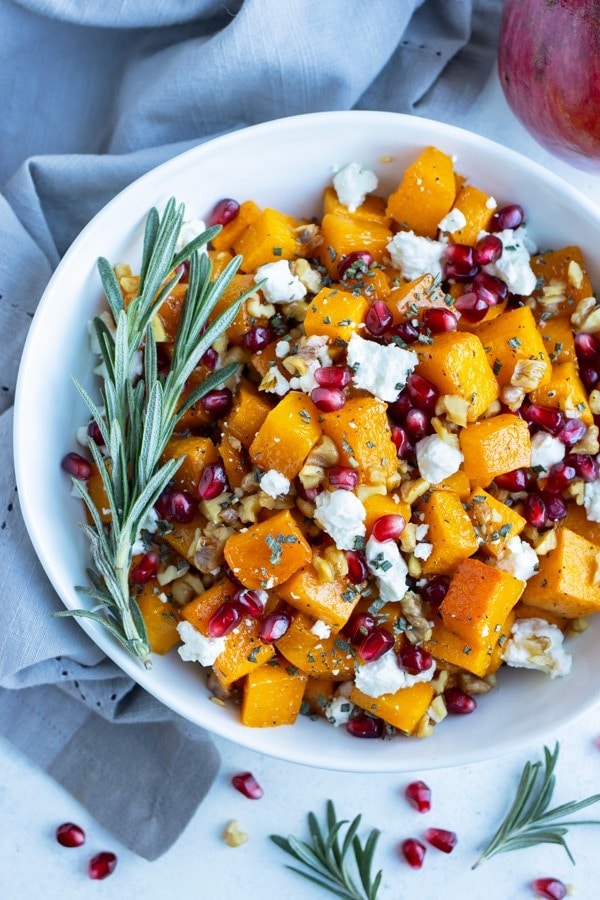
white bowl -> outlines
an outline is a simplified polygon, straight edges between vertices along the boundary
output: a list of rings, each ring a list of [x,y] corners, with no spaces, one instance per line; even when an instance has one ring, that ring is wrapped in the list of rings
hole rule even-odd
[[[600,210],[560,179],[517,153],[477,135],[447,125],[391,113],[335,111],[288,118],[248,128],[201,145],[156,168],[125,189],[96,216],[72,245],[49,283],[32,324],[21,366],[16,400],[15,437],[18,488],[25,521],[37,553],[53,585],[68,609],[83,604],[73,585],[86,583],[87,545],[76,523],[82,519],[81,505],[70,496],[68,480],[60,470],[60,460],[73,446],[76,429],[88,416],[70,378],[73,373],[89,387],[92,383],[87,324],[102,300],[96,265],[97,256],[137,266],[144,218],[152,204],[160,208],[171,194],[188,204],[189,213],[203,217],[222,196],[249,199],[301,217],[319,213],[322,190],[331,179],[333,168],[355,160],[378,172],[381,194],[390,191],[422,147],[433,144],[456,158],[456,170],[502,203],[517,202],[525,207],[529,229],[540,249],[578,243],[586,255],[592,281],[600,286]],[[532,671],[501,671],[497,689],[482,699],[474,716],[447,718],[429,739],[359,740],[323,722],[300,718],[295,725],[271,729],[248,729],[239,724],[237,711],[219,707],[209,700],[198,666],[180,661],[176,652],[155,659],[151,671],[144,670],[101,629],[89,620],[79,619],[80,625],[121,668],[167,706],[214,733],[252,749],[293,762],[345,771],[396,772],[451,766],[494,757],[548,736],[600,700],[600,621],[593,622],[587,633],[570,642],[575,662],[569,677],[552,679]]]

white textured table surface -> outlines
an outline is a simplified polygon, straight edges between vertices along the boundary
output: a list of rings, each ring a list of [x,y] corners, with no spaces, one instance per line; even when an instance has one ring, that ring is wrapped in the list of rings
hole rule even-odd
[[[539,759],[543,748],[537,744],[498,760],[459,768],[407,775],[368,776],[330,773],[283,763],[218,740],[223,762],[219,778],[176,846],[153,864],[134,856],[103,831],[70,796],[6,743],[0,740],[0,899],[5,900],[84,900],[101,897],[105,900],[154,900],[173,895],[183,900],[221,900],[286,896],[286,900],[316,900],[325,894],[285,868],[287,857],[267,839],[270,833],[306,835],[306,813],[312,809],[321,817],[327,797],[334,800],[339,815],[349,819],[361,811],[365,830],[376,827],[382,832],[374,864],[385,872],[379,900],[443,900],[526,900],[535,896],[530,887],[532,879],[553,876],[571,885],[575,900],[593,900],[600,896],[600,827],[573,829],[568,840],[577,864],[573,867],[562,848],[544,845],[494,858],[473,872],[470,868],[504,814],[526,759]],[[509,113],[494,76],[477,105],[462,125],[506,144],[541,162],[600,204],[600,177],[580,172],[552,158],[534,143]],[[561,742],[556,800],[560,803],[600,791],[600,705],[554,737]],[[398,855],[398,844],[406,837],[420,837],[428,826],[447,828],[458,833],[458,845],[450,856],[429,848],[422,870],[412,871]],[[411,809],[402,795],[406,783],[422,776],[433,790],[432,812],[422,815]],[[119,856],[116,872],[103,882],[89,881],[86,872],[87,859],[100,850],[111,850]],[[88,832],[85,847],[66,851],[54,841],[54,828],[63,821],[76,821]],[[250,769],[265,789],[261,801],[249,801],[230,786],[232,774]],[[221,837],[225,823],[234,818],[250,839],[238,848],[227,847]],[[600,809],[594,807],[587,816],[600,818]]]

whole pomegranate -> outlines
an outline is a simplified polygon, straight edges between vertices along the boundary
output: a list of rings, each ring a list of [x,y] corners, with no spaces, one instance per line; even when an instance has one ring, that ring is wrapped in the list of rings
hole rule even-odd
[[[600,171],[600,2],[596,0],[505,0],[499,43],[499,77],[508,103],[515,115],[538,142],[554,154],[583,169]]]

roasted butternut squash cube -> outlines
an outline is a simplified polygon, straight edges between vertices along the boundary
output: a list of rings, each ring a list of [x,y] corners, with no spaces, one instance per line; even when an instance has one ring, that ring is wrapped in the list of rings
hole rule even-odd
[[[339,276],[339,264],[344,257],[358,248],[368,251],[377,263],[382,264],[388,255],[387,246],[392,237],[392,233],[388,226],[377,220],[360,218],[350,213],[327,213],[322,217],[320,233],[322,240],[316,254],[319,260],[325,267],[329,276],[335,281]]]
[[[533,295],[540,303],[541,308],[571,315],[580,300],[594,295],[583,254],[578,246],[567,246],[566,247],[548,251],[535,255],[531,258],[531,266],[539,283]]]
[[[251,470],[248,460],[240,440],[232,435],[224,431],[219,444],[218,451],[225,470],[229,486],[233,490],[240,487],[245,477]]]
[[[490,635],[489,643],[473,645],[446,627],[439,617],[434,617],[434,624],[432,630],[431,638],[423,643],[423,647],[437,660],[457,666],[481,678],[489,672],[496,646],[495,641],[500,638],[501,632]]]
[[[258,218],[260,214],[260,209],[251,199],[240,204],[238,215],[233,219],[221,228],[220,232],[212,239],[211,243],[213,248],[218,251],[230,250],[232,249],[248,226]]]
[[[347,680],[354,675],[354,653],[349,643],[333,634],[327,638],[320,637],[312,631],[316,621],[314,617],[298,612],[294,617],[288,630],[276,643],[277,651],[294,666],[312,676],[328,678],[334,680]]]
[[[86,484],[86,488],[99,515],[102,522],[106,524],[110,522],[112,518],[108,499],[100,471],[95,464],[92,464],[92,473]],[[86,516],[89,520],[89,514],[86,507]],[[110,467],[110,461],[106,464]]]
[[[461,228],[450,233],[450,238],[454,242],[475,246],[480,232],[489,230],[490,221],[494,212],[494,207],[490,196],[472,185],[466,184],[459,190],[453,207],[462,212],[466,219],[466,224]]]
[[[208,637],[208,624],[213,615],[222,604],[231,599],[236,590],[232,582],[223,577],[205,591],[194,598],[182,607],[181,612],[182,617],[201,633]]]
[[[213,321],[222,313],[229,309],[244,294],[255,289],[254,278],[252,274],[239,273],[234,275],[223,291],[208,318],[209,323]],[[243,343],[245,335],[256,325],[264,325],[265,320],[252,317],[248,310],[246,302],[242,301],[234,319],[225,332],[230,343],[240,347]]]
[[[193,436],[185,437],[174,436],[168,443],[161,457],[161,462],[182,457],[184,458],[174,476],[174,483],[195,496],[198,483],[206,467],[216,462],[219,458],[218,450],[209,438]]]
[[[438,282],[433,275],[426,273],[418,278],[391,289],[385,301],[393,315],[394,324],[417,317],[426,309],[434,307],[447,307],[446,294],[441,289]]]
[[[264,470],[275,469],[291,480],[296,477],[311,450],[322,435],[319,412],[307,395],[300,391],[290,391],[269,411],[249,447],[251,461]]]
[[[275,656],[274,645],[261,642],[260,635],[261,622],[256,619],[244,618],[236,628],[225,636],[225,648],[213,665],[214,673],[222,685],[230,685],[267,663]]]
[[[555,625],[560,629],[564,631],[568,625],[570,620],[566,617],[557,615],[548,610],[537,607],[529,606],[522,600],[513,608],[514,619],[533,618],[540,618],[549,623]]]
[[[255,385],[247,379],[242,379],[236,391],[233,407],[224,422],[224,428],[232,437],[237,438],[245,449],[249,448],[273,407],[272,404],[264,394],[259,392]]]
[[[410,687],[402,688],[392,694],[384,694],[376,698],[370,697],[355,687],[350,694],[350,701],[369,713],[378,717],[408,735],[414,733],[420,721],[428,710],[434,695],[434,689],[429,682],[418,682]]]
[[[146,628],[147,638],[152,652],[161,655],[165,654],[180,642],[180,637],[176,627],[181,618],[178,609],[165,595],[163,589],[155,579],[151,579],[142,589],[136,599]]]
[[[487,363],[486,353],[478,336],[467,332],[455,332],[436,334],[431,344],[416,344],[412,347],[420,360],[415,371],[430,381],[444,394],[456,395],[469,402],[467,417],[468,422],[475,422],[499,395],[498,385]]]
[[[506,647],[506,643],[510,638],[513,625],[517,617],[517,610],[522,601],[519,601],[507,617],[500,630],[497,641],[493,648],[488,668],[485,674],[490,675],[498,671],[504,661],[503,656]]]
[[[278,658],[274,658],[246,676],[243,687],[241,714],[242,724],[249,727],[271,727],[294,724],[301,708],[307,676],[292,667],[284,665]]]
[[[487,555],[497,557],[504,549],[508,540],[520,534],[527,523],[525,519],[515,510],[489,494],[481,488],[476,488],[470,495],[466,503],[466,507],[476,532],[481,542],[480,550]]]
[[[295,608],[329,625],[332,633],[337,633],[346,624],[360,597],[360,593],[345,578],[337,578],[329,583],[321,581],[317,571],[312,564],[301,569],[277,589],[278,596]]]
[[[487,356],[488,362],[498,382],[501,387],[510,383],[517,365],[522,368],[526,361],[535,361],[540,364],[543,372],[538,383],[545,384],[550,381],[551,362],[531,309],[527,305],[508,311],[478,328],[477,333]]]
[[[567,515],[562,521],[560,527],[564,527],[578,534],[594,544],[600,549],[600,523],[592,521],[587,518],[585,508],[570,502],[567,506]]]
[[[168,544],[181,556],[193,564],[195,564],[195,555],[198,541],[206,524],[206,520],[200,513],[191,523],[171,523],[171,527],[162,535],[162,539]]]
[[[309,337],[313,335],[324,335],[332,339],[347,342],[362,324],[369,307],[367,300],[361,295],[338,289],[334,287],[324,287],[310,300],[304,321],[305,334]]]
[[[411,230],[420,235],[435,238],[438,230],[438,223],[451,209],[455,199],[456,185],[451,158],[436,147],[430,146],[424,150],[412,164],[407,167],[399,185],[388,197],[387,212],[404,230]]]
[[[308,676],[307,679],[302,703],[308,706],[312,714],[321,716],[325,716],[325,709],[327,704],[332,698],[335,691],[335,683],[329,679],[318,677]]]
[[[382,401],[373,397],[355,397],[349,399],[341,409],[335,412],[321,414],[321,427],[324,433],[335,442],[340,455],[340,465],[353,467],[358,471],[361,482],[368,483],[381,483],[377,476],[383,474],[384,478],[395,474],[397,470],[397,455],[396,448],[391,438],[391,430],[387,415],[387,405]]]
[[[265,208],[248,225],[238,238],[234,240],[232,245],[236,254],[240,254],[243,259],[241,267],[244,272],[253,273],[262,265],[282,259],[290,260],[302,255],[302,247],[299,241],[297,231],[301,224],[298,220],[280,211],[270,208]]]
[[[405,522],[410,522],[411,510],[410,506],[399,498],[397,494],[371,494],[362,500],[366,513],[364,522],[367,530],[367,535],[371,531],[373,524],[381,517],[387,515],[401,515],[405,520]]]
[[[436,490],[450,490],[457,494],[461,500],[466,500],[471,492],[471,484],[465,472],[461,467],[457,472],[440,482],[436,486]]]
[[[331,185],[325,188],[323,195],[323,214],[346,215],[361,219],[377,222],[388,228],[390,227],[390,220],[386,213],[386,202],[383,198],[373,194],[367,195],[363,203],[352,212],[339,200],[336,191]]]
[[[575,344],[569,315],[558,315],[539,320],[538,327],[548,355],[553,365],[562,363],[575,361]]]
[[[510,612],[524,592],[525,583],[504,571],[490,566],[475,559],[464,559],[458,565],[439,609],[444,625],[472,646],[488,647],[492,635],[499,633]]]
[[[269,589],[285,582],[296,571],[309,563],[312,559],[312,551],[303,534],[290,511],[286,509],[279,512],[264,521],[251,525],[246,531],[234,532],[227,540],[224,547],[224,556],[235,576],[247,587],[254,589]]]
[[[474,554],[478,548],[478,540],[472,523],[458,495],[451,491],[443,490],[433,490],[419,505],[423,524],[428,525],[427,542],[433,544],[433,549],[429,557],[422,561],[422,570],[424,575],[447,573],[453,571],[459,561]]]
[[[555,614],[569,618],[582,617],[600,611],[600,582],[596,581],[599,562],[599,549],[597,545],[566,527],[561,527],[556,530],[557,546],[539,560],[539,571],[527,583],[523,601],[526,605],[546,609]]]
[[[575,417],[580,419],[587,425],[593,424],[593,415],[589,406],[587,392],[583,383],[573,362],[563,362],[552,367],[549,381],[530,393],[531,402],[541,405],[560,409],[569,417]]]
[[[530,435],[527,423],[516,415],[506,413],[469,425],[461,430],[459,434],[460,449],[464,456],[463,469],[473,484],[487,487],[496,476],[521,467],[529,467],[531,463],[531,446]]]
[[[177,332],[180,316],[188,286],[187,283],[180,282],[174,286],[169,294],[161,304],[152,320],[152,326],[156,343],[172,343],[175,339]]]

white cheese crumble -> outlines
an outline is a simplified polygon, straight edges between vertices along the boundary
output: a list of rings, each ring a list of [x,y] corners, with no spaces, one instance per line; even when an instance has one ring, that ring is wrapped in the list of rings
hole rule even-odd
[[[495,234],[503,243],[503,251],[498,260],[483,267],[484,271],[497,277],[504,281],[512,293],[528,297],[534,290],[536,286],[536,277],[530,265],[530,256],[536,249],[528,235],[525,227],[522,226],[516,229],[506,229]]]
[[[586,516],[589,521],[600,522],[600,480],[593,482],[584,483],[583,504],[586,512]]]
[[[537,572],[539,567],[539,561],[536,552],[527,542],[522,540],[519,536],[515,536],[506,542],[504,549],[498,558],[496,564],[498,568],[525,582]]]
[[[156,532],[158,525],[159,517],[154,507],[149,508],[145,517],[141,523],[131,550],[132,555],[142,554],[146,552],[146,547],[141,537],[142,530],[152,533]]]
[[[339,489],[332,492],[324,491],[317,495],[315,502],[316,507],[314,519],[327,534],[332,538],[338,549],[343,550],[355,549],[356,543],[356,538],[364,538],[366,531],[364,522],[366,515],[365,507],[357,496],[350,491]]]
[[[331,633],[331,626],[319,619],[317,619],[309,631],[316,636],[321,639],[326,639],[330,637]]]
[[[367,194],[375,190],[378,185],[378,179],[374,172],[365,168],[360,163],[352,162],[338,170],[333,177],[333,185],[339,201],[347,207],[350,212],[354,212],[366,199]]]
[[[420,542],[416,544],[414,549],[413,554],[415,558],[423,560],[427,560],[431,554],[433,550],[433,544],[428,542]]]
[[[182,621],[177,626],[177,630],[184,643],[177,649],[182,660],[187,661],[198,662],[204,666],[211,666],[226,647],[226,637],[217,638],[203,635],[187,621]]]
[[[396,653],[390,650],[375,660],[361,664],[357,663],[355,673],[355,686],[366,695],[375,698],[385,694],[391,694],[420,682],[431,681],[437,668],[434,660],[430,668],[415,675],[410,674],[400,666]]]
[[[347,346],[347,362],[353,373],[352,380],[355,386],[369,392],[383,401],[392,402],[396,399],[419,360],[415,353],[392,344],[380,345],[373,341],[363,339],[358,334],[353,334]]]
[[[400,552],[396,543],[391,540],[380,542],[371,535],[366,544],[366,559],[369,570],[376,578],[378,585],[380,598],[385,602],[396,602],[403,598],[407,590],[406,576],[408,575],[408,567]]]
[[[329,354],[328,345],[329,337],[321,335],[312,335],[302,340],[298,348],[298,355],[302,357],[308,368],[304,375],[293,376],[290,380],[290,385],[293,390],[300,390],[308,394],[318,386],[315,376],[316,370],[321,367],[326,367],[332,365],[332,360]]]
[[[512,627],[511,636],[507,643],[503,653],[503,658],[506,664],[512,667],[520,667],[537,670],[548,673],[552,678],[566,675],[571,671],[572,657],[565,652],[563,645],[563,635],[560,629],[555,625],[551,624],[540,618],[518,619]]]
[[[267,263],[259,267],[254,276],[254,282],[258,284],[265,279],[264,283],[260,287],[266,300],[273,304],[290,302],[302,299],[307,293],[305,285],[290,271],[289,261],[284,259],[271,263]]]
[[[415,448],[418,469],[422,477],[431,484],[437,484],[458,471],[464,459],[463,455],[460,450],[435,433],[425,437],[418,441]]]
[[[268,393],[274,393],[281,397],[285,395],[289,391],[291,386],[290,383],[276,366],[272,366],[269,370],[267,375],[263,381],[268,380],[268,386],[264,387],[261,383],[261,389]]]
[[[446,244],[426,237],[418,236],[412,231],[402,231],[397,233],[387,245],[393,266],[399,269],[404,277],[408,280],[413,280],[420,277],[426,272],[436,277],[442,275],[442,258]]]
[[[287,494],[290,488],[290,482],[288,478],[276,470],[270,469],[260,476],[260,486],[262,491],[272,498],[276,498]]]
[[[287,340],[281,340],[276,343],[275,348],[275,354],[278,359],[282,359],[286,357],[290,352],[290,342]]]
[[[356,707],[349,699],[349,694],[353,687],[352,682],[344,682],[338,689],[328,702],[324,705],[324,714],[327,719],[334,727],[338,727],[347,723]]]
[[[486,201],[485,204],[486,208],[487,208],[491,210],[495,210],[497,207],[497,203],[496,199],[492,196],[489,196]]]
[[[207,230],[206,225],[204,221],[196,217],[185,220],[182,224],[175,250],[180,251],[190,242]],[[207,253],[206,243],[201,247],[200,252]]]
[[[559,439],[545,432],[539,432],[531,437],[531,466],[539,475],[547,475],[550,469],[553,465],[562,461],[565,455],[566,447]]]
[[[450,233],[462,229],[467,224],[467,220],[462,211],[456,208],[452,208],[448,213],[438,224],[438,229],[441,231]]]

